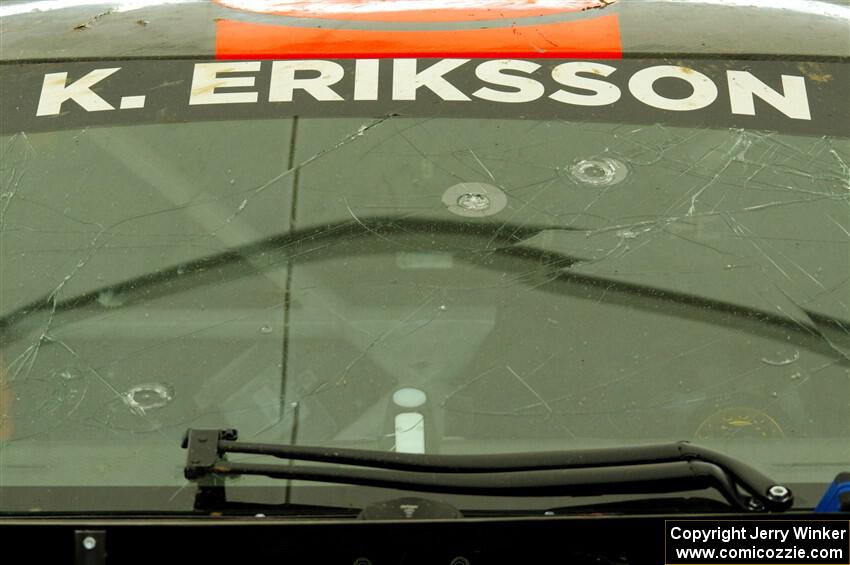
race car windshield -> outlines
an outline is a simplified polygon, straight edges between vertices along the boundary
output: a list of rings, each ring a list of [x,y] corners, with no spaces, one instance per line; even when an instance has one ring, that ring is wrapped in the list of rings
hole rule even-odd
[[[15,65],[18,80],[2,100],[25,109],[2,123],[0,169],[0,487],[165,487],[169,493],[158,506],[167,509],[186,487],[180,441],[187,428],[238,429],[243,441],[450,455],[574,450],[690,440],[740,459],[786,485],[829,483],[850,461],[850,306],[850,237],[846,67],[826,62],[631,60],[603,63],[565,61],[410,60],[293,62],[106,61]],[[292,489],[291,500],[309,503],[317,499]],[[243,485],[271,484],[263,477],[243,477]]]

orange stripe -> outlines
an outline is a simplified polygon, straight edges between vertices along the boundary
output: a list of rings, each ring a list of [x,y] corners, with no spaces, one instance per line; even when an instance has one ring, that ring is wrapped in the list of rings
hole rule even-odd
[[[574,12],[603,7],[607,4],[599,0],[563,0],[556,6],[552,6],[553,1],[541,6],[534,0],[475,0],[455,1],[453,5],[432,9],[388,9],[385,0],[360,1],[354,2],[350,0],[309,0],[259,3],[242,0],[215,0],[215,2],[231,9],[248,12],[310,18],[371,21],[414,22],[456,22],[472,20],[493,20],[540,16],[558,13]]]
[[[428,57],[499,58],[503,57],[536,58],[620,58],[622,54],[618,17],[614,14],[586,20],[527,26],[465,30],[390,31],[305,28],[223,20],[217,21],[216,38],[216,58],[231,59],[361,58]]]

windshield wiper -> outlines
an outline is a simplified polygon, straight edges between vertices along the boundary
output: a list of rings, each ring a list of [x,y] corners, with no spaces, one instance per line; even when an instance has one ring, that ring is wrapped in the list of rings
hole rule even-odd
[[[336,483],[439,493],[496,496],[590,496],[608,494],[649,494],[691,491],[712,488],[717,489],[732,507],[749,512],[788,510],[794,502],[789,488],[774,481],[740,460],[687,442],[603,449],[480,455],[433,455],[336,448],[238,442],[237,430],[188,429],[181,445],[188,451],[184,477],[198,483],[209,494],[210,487],[223,492],[223,477],[239,475],[259,475],[274,478]],[[228,462],[228,453],[264,455],[292,461],[311,461],[345,466],[307,466]]]

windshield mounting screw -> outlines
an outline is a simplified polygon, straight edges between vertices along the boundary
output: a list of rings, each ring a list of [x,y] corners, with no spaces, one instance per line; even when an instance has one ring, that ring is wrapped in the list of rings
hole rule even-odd
[[[500,213],[506,206],[508,201],[506,193],[501,189],[491,184],[472,182],[462,182],[449,187],[443,194],[441,198],[442,203],[446,206],[449,212],[464,217],[480,218]]]
[[[767,493],[770,498],[775,501],[784,501],[789,497],[790,493],[789,489],[782,485],[773,485],[768,489]]]
[[[97,543],[95,538],[91,536],[86,536],[82,541],[83,547],[87,550],[92,550],[96,547]]]
[[[490,199],[485,194],[477,193],[465,193],[458,197],[457,205],[467,210],[473,210],[480,211],[487,210],[490,206]]]
[[[751,497],[746,499],[746,506],[749,511],[756,512],[760,512],[765,510],[764,506],[758,499]]]

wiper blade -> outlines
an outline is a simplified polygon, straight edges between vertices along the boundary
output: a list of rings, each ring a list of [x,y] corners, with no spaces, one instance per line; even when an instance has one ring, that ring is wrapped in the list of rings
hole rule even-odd
[[[777,483],[742,461],[721,453],[685,442],[620,448],[482,455],[433,455],[334,448],[238,442],[237,430],[188,429],[182,444],[188,451],[184,475],[194,481],[237,475],[259,475],[274,478],[338,483],[440,493],[498,496],[590,496],[606,494],[648,494],[690,491],[714,488],[734,507],[743,511],[785,511],[794,503],[790,488]],[[312,461],[349,466],[335,467],[239,463],[226,460],[229,453],[264,455],[295,461]]]

